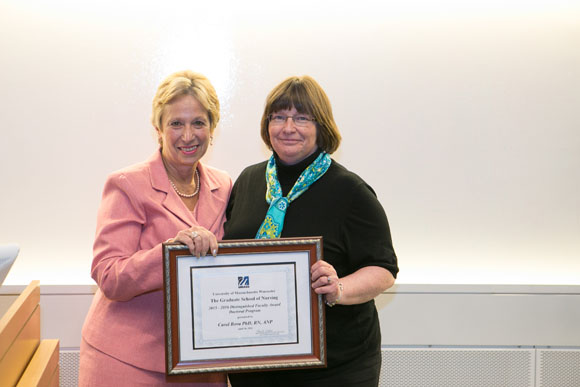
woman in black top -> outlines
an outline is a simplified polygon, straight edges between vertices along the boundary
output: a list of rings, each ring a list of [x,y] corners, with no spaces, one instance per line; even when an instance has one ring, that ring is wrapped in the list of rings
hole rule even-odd
[[[385,213],[374,192],[362,179],[329,157],[339,146],[341,138],[333,117],[330,103],[324,91],[310,76],[288,78],[272,90],[268,96],[261,124],[261,137],[274,153],[270,160],[245,168],[234,185],[226,213],[225,239],[323,236],[324,261],[319,261],[310,268],[315,293],[323,295],[326,304],[327,368],[232,374],[228,375],[233,386],[317,386],[326,385],[349,386],[377,386],[381,366],[379,321],[374,302],[376,296],[393,285],[398,271],[397,260],[392,244],[388,222]]]

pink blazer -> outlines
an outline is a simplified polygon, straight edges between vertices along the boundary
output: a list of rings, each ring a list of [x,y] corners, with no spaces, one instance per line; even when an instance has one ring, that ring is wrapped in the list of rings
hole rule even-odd
[[[214,233],[219,241],[223,236],[223,225],[225,221],[225,210],[232,187],[232,180],[225,172],[198,164],[201,183],[198,204],[192,214],[171,187],[158,150],[149,160],[114,173],[109,176],[106,182],[98,215],[92,267],[92,277],[99,285],[83,327],[82,336],[89,344],[107,354],[132,365],[151,371],[165,372],[162,248],[162,242],[175,236],[177,232],[195,225],[201,225]]]

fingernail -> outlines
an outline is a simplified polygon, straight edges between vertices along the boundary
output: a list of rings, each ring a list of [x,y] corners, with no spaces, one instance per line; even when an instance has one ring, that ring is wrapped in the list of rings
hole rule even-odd
[[[215,258],[217,255],[217,249],[213,249],[215,250],[212,250],[212,254]]]

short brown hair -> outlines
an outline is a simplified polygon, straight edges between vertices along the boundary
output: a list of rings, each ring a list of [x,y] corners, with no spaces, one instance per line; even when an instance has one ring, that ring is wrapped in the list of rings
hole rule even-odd
[[[296,76],[290,77],[285,80],[278,85],[268,94],[264,111],[261,122],[261,137],[267,146],[272,149],[268,128],[270,114],[280,111],[295,108],[300,114],[307,114],[311,116],[315,119],[317,130],[317,146],[331,155],[340,146],[341,136],[333,117],[330,101],[321,86],[310,76],[305,75],[300,77]]]
[[[220,118],[220,106],[216,91],[208,79],[204,75],[188,70],[172,73],[162,82],[158,88],[153,101],[151,122],[155,128],[161,130],[162,115],[166,105],[171,103],[178,97],[185,95],[192,95],[205,108],[208,114],[210,122],[210,133],[212,134]]]

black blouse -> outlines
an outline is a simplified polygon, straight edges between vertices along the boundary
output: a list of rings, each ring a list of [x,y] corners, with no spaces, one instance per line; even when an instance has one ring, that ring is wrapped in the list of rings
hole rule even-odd
[[[367,266],[379,266],[388,270],[396,277],[398,271],[397,260],[392,244],[389,226],[386,215],[373,190],[361,178],[333,160],[329,170],[305,192],[290,204],[286,214],[281,237],[296,237],[323,236],[323,259],[333,265],[339,277],[343,277]],[[328,369],[338,367],[345,362],[351,362],[371,350],[376,352],[380,347],[380,329],[374,300],[358,305],[337,305],[326,310]],[[227,209],[224,239],[253,239],[263,221],[269,206],[265,199],[266,187],[265,172],[267,161],[246,168],[235,182]],[[301,173],[319,155],[319,151],[299,163],[291,166],[283,165],[276,156],[278,177],[284,196],[288,193]]]

